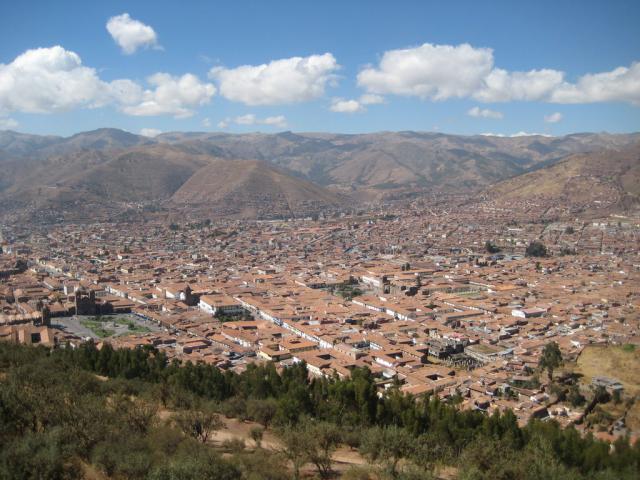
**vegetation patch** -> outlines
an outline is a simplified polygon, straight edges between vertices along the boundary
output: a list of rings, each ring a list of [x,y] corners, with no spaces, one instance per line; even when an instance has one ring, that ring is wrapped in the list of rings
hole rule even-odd
[[[80,320],[80,324],[89,329],[98,337],[101,338],[111,337],[111,336],[115,335],[115,330],[106,327],[106,322],[87,319],[82,319],[84,320]]]
[[[117,330],[122,330],[126,327],[126,331],[122,332],[123,335],[134,333],[146,333],[150,331],[150,329],[137,323],[131,319],[120,317],[110,317],[98,315],[87,319],[81,319],[80,324],[89,329],[99,338],[104,338],[111,337],[117,334]]]
[[[0,372],[5,374],[0,383],[0,478],[65,479],[86,478],[83,472],[100,472],[101,478],[144,479],[280,480],[306,478],[334,479],[342,473],[337,459],[347,446],[369,462],[341,478],[434,480],[454,467],[459,479],[597,479],[636,480],[640,471],[640,443],[633,446],[623,437],[612,446],[591,436],[583,436],[573,428],[562,429],[556,422],[533,421],[521,428],[511,410],[488,415],[441,401],[438,397],[413,398],[393,388],[383,397],[377,395],[376,380],[367,368],[355,368],[350,378],[310,378],[303,362],[278,371],[274,364],[250,365],[242,373],[222,372],[213,365],[169,362],[163,352],[151,347],[114,350],[107,342],[99,351],[91,341],[76,348],[49,349],[1,343],[0,348]],[[253,428],[249,446],[245,437],[215,435],[227,425],[222,415],[257,421],[263,428]],[[264,444],[264,430],[278,438],[276,447]],[[607,416],[600,408],[592,416]]]
[[[584,376],[583,381],[589,385],[595,376],[603,376],[612,378],[620,381],[623,385],[627,394],[632,396],[640,394],[640,350],[626,346],[609,346],[605,347],[595,346],[586,346],[578,358],[577,362],[576,371]]]

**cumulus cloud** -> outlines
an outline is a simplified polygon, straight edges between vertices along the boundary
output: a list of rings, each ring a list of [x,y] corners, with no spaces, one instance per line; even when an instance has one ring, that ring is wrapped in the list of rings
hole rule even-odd
[[[504,115],[500,112],[487,109],[481,109],[477,106],[467,111],[467,115],[474,117],[478,117],[496,119],[502,119]]]
[[[202,122],[203,127],[208,128],[212,127],[211,126],[211,122],[209,118],[204,118]]]
[[[331,103],[330,110],[334,112],[343,113],[353,113],[366,111],[366,105],[374,105],[384,103],[384,97],[374,94],[365,94],[360,96],[358,100],[352,99],[334,98]]]
[[[129,79],[119,79],[107,82],[100,79],[95,69],[83,65],[79,56],[74,52],[66,50],[60,46],[29,50],[20,55],[9,64],[0,64],[0,114],[7,116],[10,112],[17,111],[29,113],[52,113],[70,110],[76,108],[95,108],[111,105],[130,115],[172,115],[178,118],[183,118],[193,114],[193,108],[208,103],[216,91],[214,84],[201,82],[195,75],[187,74],[177,77],[164,73],[158,73],[149,77],[148,82],[153,88],[145,90],[141,85]]]
[[[213,84],[201,82],[194,74],[185,74],[179,77],[173,76],[167,73],[156,73],[147,79],[148,83],[155,88],[143,91],[141,102],[124,107],[123,111],[128,114],[137,116],[172,115],[177,118],[186,118],[194,114],[193,108],[209,103],[216,90]]]
[[[563,116],[560,112],[556,112],[549,115],[545,115],[543,120],[547,123],[557,123],[561,121],[563,117]]]
[[[478,91],[474,92],[473,97],[480,101],[487,102],[530,101],[543,100],[551,95],[553,91],[562,84],[564,76],[563,72],[547,69],[524,72],[511,72],[501,69],[493,69],[483,82],[483,86]]]
[[[582,75],[575,84],[564,83],[557,88],[551,96],[551,102],[568,104],[577,103],[610,102],[628,102],[640,107],[640,62],[633,62],[630,67],[619,67],[609,72]]]
[[[48,48],[40,48],[27,51],[17,57],[9,64],[0,64],[0,111],[18,111],[30,113],[46,113],[68,110],[77,107],[97,106],[109,101],[112,95],[118,95],[119,89],[126,90],[124,83],[112,84],[101,81],[93,68],[83,66],[80,57],[75,53],[58,46]]]
[[[386,51],[377,67],[367,67],[359,73],[357,78],[358,84],[370,93],[415,96],[425,99],[442,100],[469,96],[481,86],[483,80],[490,72],[493,66],[493,57],[492,50],[487,48],[475,48],[468,44],[456,46],[444,45],[435,45],[426,43],[418,47]]]
[[[636,62],[629,67],[619,67],[611,71],[584,75],[574,83],[566,81],[564,72],[552,69],[536,69],[528,71],[509,71],[494,67],[493,50],[486,48],[477,48],[465,43],[457,46],[445,45],[435,45],[426,43],[418,47],[386,51],[377,66],[368,66],[357,75],[358,84],[370,94],[389,94],[418,97],[422,99],[443,100],[454,98],[472,98],[482,102],[535,101],[559,103],[627,102],[640,106],[640,63]]]
[[[287,125],[286,118],[282,115],[266,117],[267,118],[259,118],[253,113],[242,115],[234,118],[228,117],[218,123],[218,127],[222,129],[228,128],[231,123],[244,126],[257,125],[273,126],[279,128],[285,128]]]
[[[140,135],[148,137],[153,138],[163,133],[161,130],[152,128],[142,128],[140,131]]]
[[[266,125],[274,126],[280,128],[286,128],[287,126],[286,118],[284,116],[280,115],[278,116],[271,116],[266,118],[260,122],[261,124]]]
[[[359,112],[365,110],[362,104],[356,100],[347,100],[339,98],[334,98],[331,103],[330,110],[334,112],[345,113],[354,113]]]
[[[153,28],[137,20],[131,18],[127,12],[117,16],[111,17],[106,24],[106,28],[114,40],[121,48],[123,52],[128,55],[135,53],[139,48],[143,47],[147,48],[150,47],[159,48],[157,37],[156,33]]]
[[[230,100],[239,102],[249,105],[272,105],[297,103],[313,100],[320,97],[324,94],[326,86],[335,80],[335,72],[340,68],[333,55],[329,53],[321,55],[313,55],[306,57],[295,57],[271,61],[267,64],[257,65],[246,65],[233,68],[216,67],[210,70],[209,77],[218,81],[221,95]]]

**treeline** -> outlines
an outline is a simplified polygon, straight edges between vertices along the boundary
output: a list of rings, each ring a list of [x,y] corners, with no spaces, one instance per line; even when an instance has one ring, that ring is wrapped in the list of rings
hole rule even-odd
[[[563,429],[555,422],[532,421],[521,429],[513,412],[489,415],[460,409],[435,397],[413,398],[394,388],[379,398],[374,378],[368,369],[355,369],[350,379],[310,379],[303,362],[277,371],[273,364],[251,365],[241,374],[220,370],[210,365],[170,362],[162,352],[152,348],[113,350],[108,344],[99,350],[91,342],[78,348],[49,349],[0,344],[0,442],[0,478],[77,478],[89,465],[114,478],[195,478],[189,471],[208,479],[289,478],[296,476],[304,464],[312,465],[322,479],[333,476],[332,453],[342,444],[358,450],[371,464],[344,475],[354,478],[431,478],[440,466],[456,467],[460,479],[510,479],[567,478],[636,479],[640,473],[640,447],[622,439],[611,446],[588,435],[583,437],[572,427]],[[278,435],[283,446],[279,454],[258,448],[251,452],[230,446],[233,455],[224,458],[205,444],[210,433],[220,426],[213,412],[255,421]],[[160,422],[160,410],[175,412],[171,422]],[[264,430],[254,431],[252,436],[258,445]]]

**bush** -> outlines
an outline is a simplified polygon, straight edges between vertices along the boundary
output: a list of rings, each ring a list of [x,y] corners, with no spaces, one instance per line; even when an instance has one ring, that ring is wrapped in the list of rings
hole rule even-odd
[[[237,453],[241,452],[246,449],[245,441],[240,438],[233,438],[231,439],[227,439],[222,442],[222,448],[227,451],[233,453]]]
[[[567,400],[570,402],[573,407],[578,407],[582,406],[586,402],[586,398],[580,392],[579,388],[575,385],[571,387],[567,396]]]
[[[220,458],[211,456],[204,459],[182,459],[157,467],[147,476],[148,480],[238,480],[242,477],[239,470],[228,462]]]
[[[498,247],[490,241],[489,240],[485,242],[485,251],[492,254],[500,252],[500,248]]]
[[[264,429],[263,427],[255,426],[257,427],[253,427],[250,431],[250,435],[255,444],[257,448],[260,448],[264,433]]]
[[[78,465],[72,460],[71,452],[64,450],[58,437],[61,432],[55,431],[48,434],[34,434],[30,433],[9,444],[3,443],[0,453],[0,478],[12,479],[55,480],[82,478],[81,471]]]
[[[547,257],[547,251],[546,246],[541,242],[537,241],[533,241],[527,246],[525,254],[529,257]]]
[[[206,443],[212,434],[225,426],[217,414],[209,410],[203,410],[192,410],[181,412],[175,418],[177,426],[186,434],[203,443]]]

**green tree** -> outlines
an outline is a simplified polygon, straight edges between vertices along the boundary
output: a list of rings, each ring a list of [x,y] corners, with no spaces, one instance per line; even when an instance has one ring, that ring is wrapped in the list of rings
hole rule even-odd
[[[364,437],[360,448],[360,452],[373,463],[380,464],[385,472],[393,478],[398,478],[398,465],[401,459],[410,457],[412,454],[416,445],[416,439],[405,429],[394,425],[383,428],[375,427],[368,430]]]
[[[271,424],[277,412],[278,407],[278,403],[273,397],[261,400],[255,399],[250,399],[247,403],[246,407],[247,415],[253,420],[259,423],[266,428]]]
[[[239,480],[243,478],[239,469],[209,449],[203,450],[198,449],[188,445],[183,451],[178,453],[176,457],[167,462],[155,467],[146,478],[149,480]]]
[[[298,426],[290,426],[278,428],[275,433],[279,438],[282,444],[282,448],[281,452],[284,457],[291,462],[293,468],[294,480],[299,480],[300,476],[300,469],[309,461],[307,444],[308,440],[307,432]]]
[[[219,416],[211,410],[204,409],[202,410],[190,410],[178,413],[176,417],[176,422],[179,427],[185,434],[194,438],[205,444],[212,434],[224,426]]]
[[[0,449],[0,478],[7,479],[46,480],[57,480],[82,478],[80,466],[71,458],[71,453],[65,447],[61,439],[63,432],[58,430],[45,434],[28,433],[10,443],[2,442],[2,449]]]
[[[156,419],[157,411],[157,406],[139,399],[124,395],[116,395],[112,400],[112,408],[118,412],[129,427],[135,431],[142,434],[146,433],[153,425]]]
[[[492,254],[500,252],[500,248],[498,247],[489,240],[488,239],[485,243],[485,251]]]
[[[341,431],[335,424],[327,422],[308,422],[302,427],[307,437],[305,444],[309,461],[314,464],[321,478],[326,479],[331,477],[332,473],[332,456],[342,439]]]
[[[582,394],[579,389],[578,385],[572,385],[569,389],[567,396],[567,400],[571,403],[572,406],[577,407],[581,406],[585,403],[586,399]]]
[[[547,248],[542,242],[538,241],[532,241],[527,247],[525,253],[527,257],[547,257]]]
[[[547,370],[549,382],[552,382],[553,377],[553,373],[555,369],[562,365],[563,361],[561,352],[557,343],[555,342],[550,342],[544,346],[539,362],[539,366],[542,371]]]

